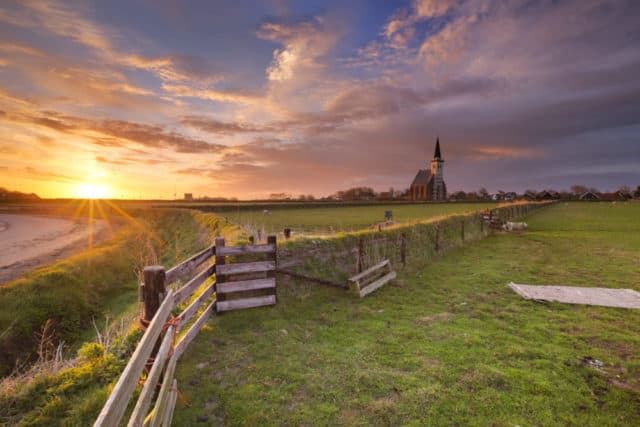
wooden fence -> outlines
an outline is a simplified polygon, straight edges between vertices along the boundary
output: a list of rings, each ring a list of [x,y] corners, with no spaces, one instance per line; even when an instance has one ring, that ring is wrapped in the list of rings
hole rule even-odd
[[[370,266],[375,265],[388,258],[394,265],[403,267],[415,259],[423,259],[447,252],[453,248],[487,235],[495,228],[491,226],[494,222],[510,221],[522,218],[551,203],[516,203],[509,205],[497,207],[485,212],[478,212],[452,216],[431,222],[418,223],[394,228],[370,231],[322,241],[316,239],[298,240],[292,251],[285,244],[279,246],[278,272],[335,287],[348,288],[347,281],[349,277],[363,272]],[[317,270],[334,272],[323,277],[317,277]],[[313,260],[314,264],[307,269],[308,260]]]
[[[225,246],[224,238],[216,238],[216,243],[167,271],[161,266],[146,267],[144,271],[144,281],[141,285],[141,296],[145,307],[140,321],[145,332],[94,424],[95,427],[119,426],[142,374],[146,367],[147,374],[137,401],[128,422],[127,426],[170,426],[177,397],[177,382],[174,375],[177,362],[209,317],[216,311],[224,311],[270,304],[275,304],[275,277],[228,282],[223,281],[227,276],[241,274],[266,274],[276,269],[276,253],[277,248],[275,236],[270,236],[267,245]],[[226,263],[228,256],[242,256],[251,254],[264,254],[272,259],[265,261],[237,263]],[[243,299],[243,292],[265,289],[272,294],[257,302],[255,297]],[[176,318],[170,314],[178,305],[191,301]],[[199,312],[198,317],[183,335],[178,335]],[[232,299],[218,302],[218,294],[223,296],[234,295]],[[190,276],[190,280],[180,286],[174,285]],[[194,295],[204,283],[205,288],[198,296]],[[157,388],[162,377],[162,383],[158,392]],[[213,256],[216,261],[207,264]]]

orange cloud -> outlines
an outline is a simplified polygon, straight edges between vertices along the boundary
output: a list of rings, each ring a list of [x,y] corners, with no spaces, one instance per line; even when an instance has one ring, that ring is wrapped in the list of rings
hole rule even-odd
[[[525,147],[501,146],[473,146],[468,149],[470,152],[470,157],[474,159],[508,158],[529,158],[542,157],[543,153],[539,150]]]

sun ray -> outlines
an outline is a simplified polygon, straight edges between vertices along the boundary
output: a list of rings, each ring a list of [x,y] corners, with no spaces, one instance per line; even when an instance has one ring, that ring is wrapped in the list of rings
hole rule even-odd
[[[132,224],[151,236],[155,241],[160,242],[162,241],[155,233],[154,231],[149,229],[143,224],[139,221],[134,218],[124,210],[114,203],[108,200],[103,200],[107,204],[117,212],[121,214],[124,218],[131,222]]]
[[[111,223],[109,218],[106,214],[103,208],[102,204],[100,200],[96,200],[96,207],[100,216],[104,221],[109,231],[110,238],[111,236],[112,238],[114,234],[114,230]]]

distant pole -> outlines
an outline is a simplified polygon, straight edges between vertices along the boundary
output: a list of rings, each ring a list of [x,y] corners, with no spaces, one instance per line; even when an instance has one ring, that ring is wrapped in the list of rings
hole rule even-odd
[[[274,262],[276,268],[276,270],[278,265],[277,248],[277,239],[276,235],[270,235],[268,236],[267,237],[267,244],[272,244],[274,247],[272,258]],[[267,273],[267,277],[271,277],[275,278],[275,271],[272,271]],[[278,298],[277,295],[277,288],[274,288],[275,298],[276,296],[276,302]]]
[[[407,237],[406,232],[402,232],[401,235],[400,256],[403,267],[406,266],[406,257],[407,241]]]
[[[276,268],[277,266],[277,239],[276,235],[269,235],[267,238],[267,243],[269,244],[273,244],[275,249],[274,250],[273,256],[273,260],[276,264]]]
[[[359,273],[363,271],[364,257],[364,239],[360,237],[358,242],[358,246],[357,267],[357,272]]]
[[[464,217],[461,222],[461,241],[464,242],[465,240],[465,222]]]

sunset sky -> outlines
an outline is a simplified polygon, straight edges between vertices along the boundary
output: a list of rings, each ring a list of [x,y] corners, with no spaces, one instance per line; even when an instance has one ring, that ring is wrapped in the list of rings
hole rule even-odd
[[[380,190],[407,188],[416,173],[432,157],[436,136],[440,135],[448,190],[488,190],[565,189],[576,183],[607,190],[640,185],[640,1],[553,0],[302,1],[85,1],[38,1],[2,1],[0,7],[0,186],[50,197],[77,197],[91,191],[106,197],[173,198],[173,193],[246,198],[264,197],[273,192],[326,195],[348,187],[365,185]]]

